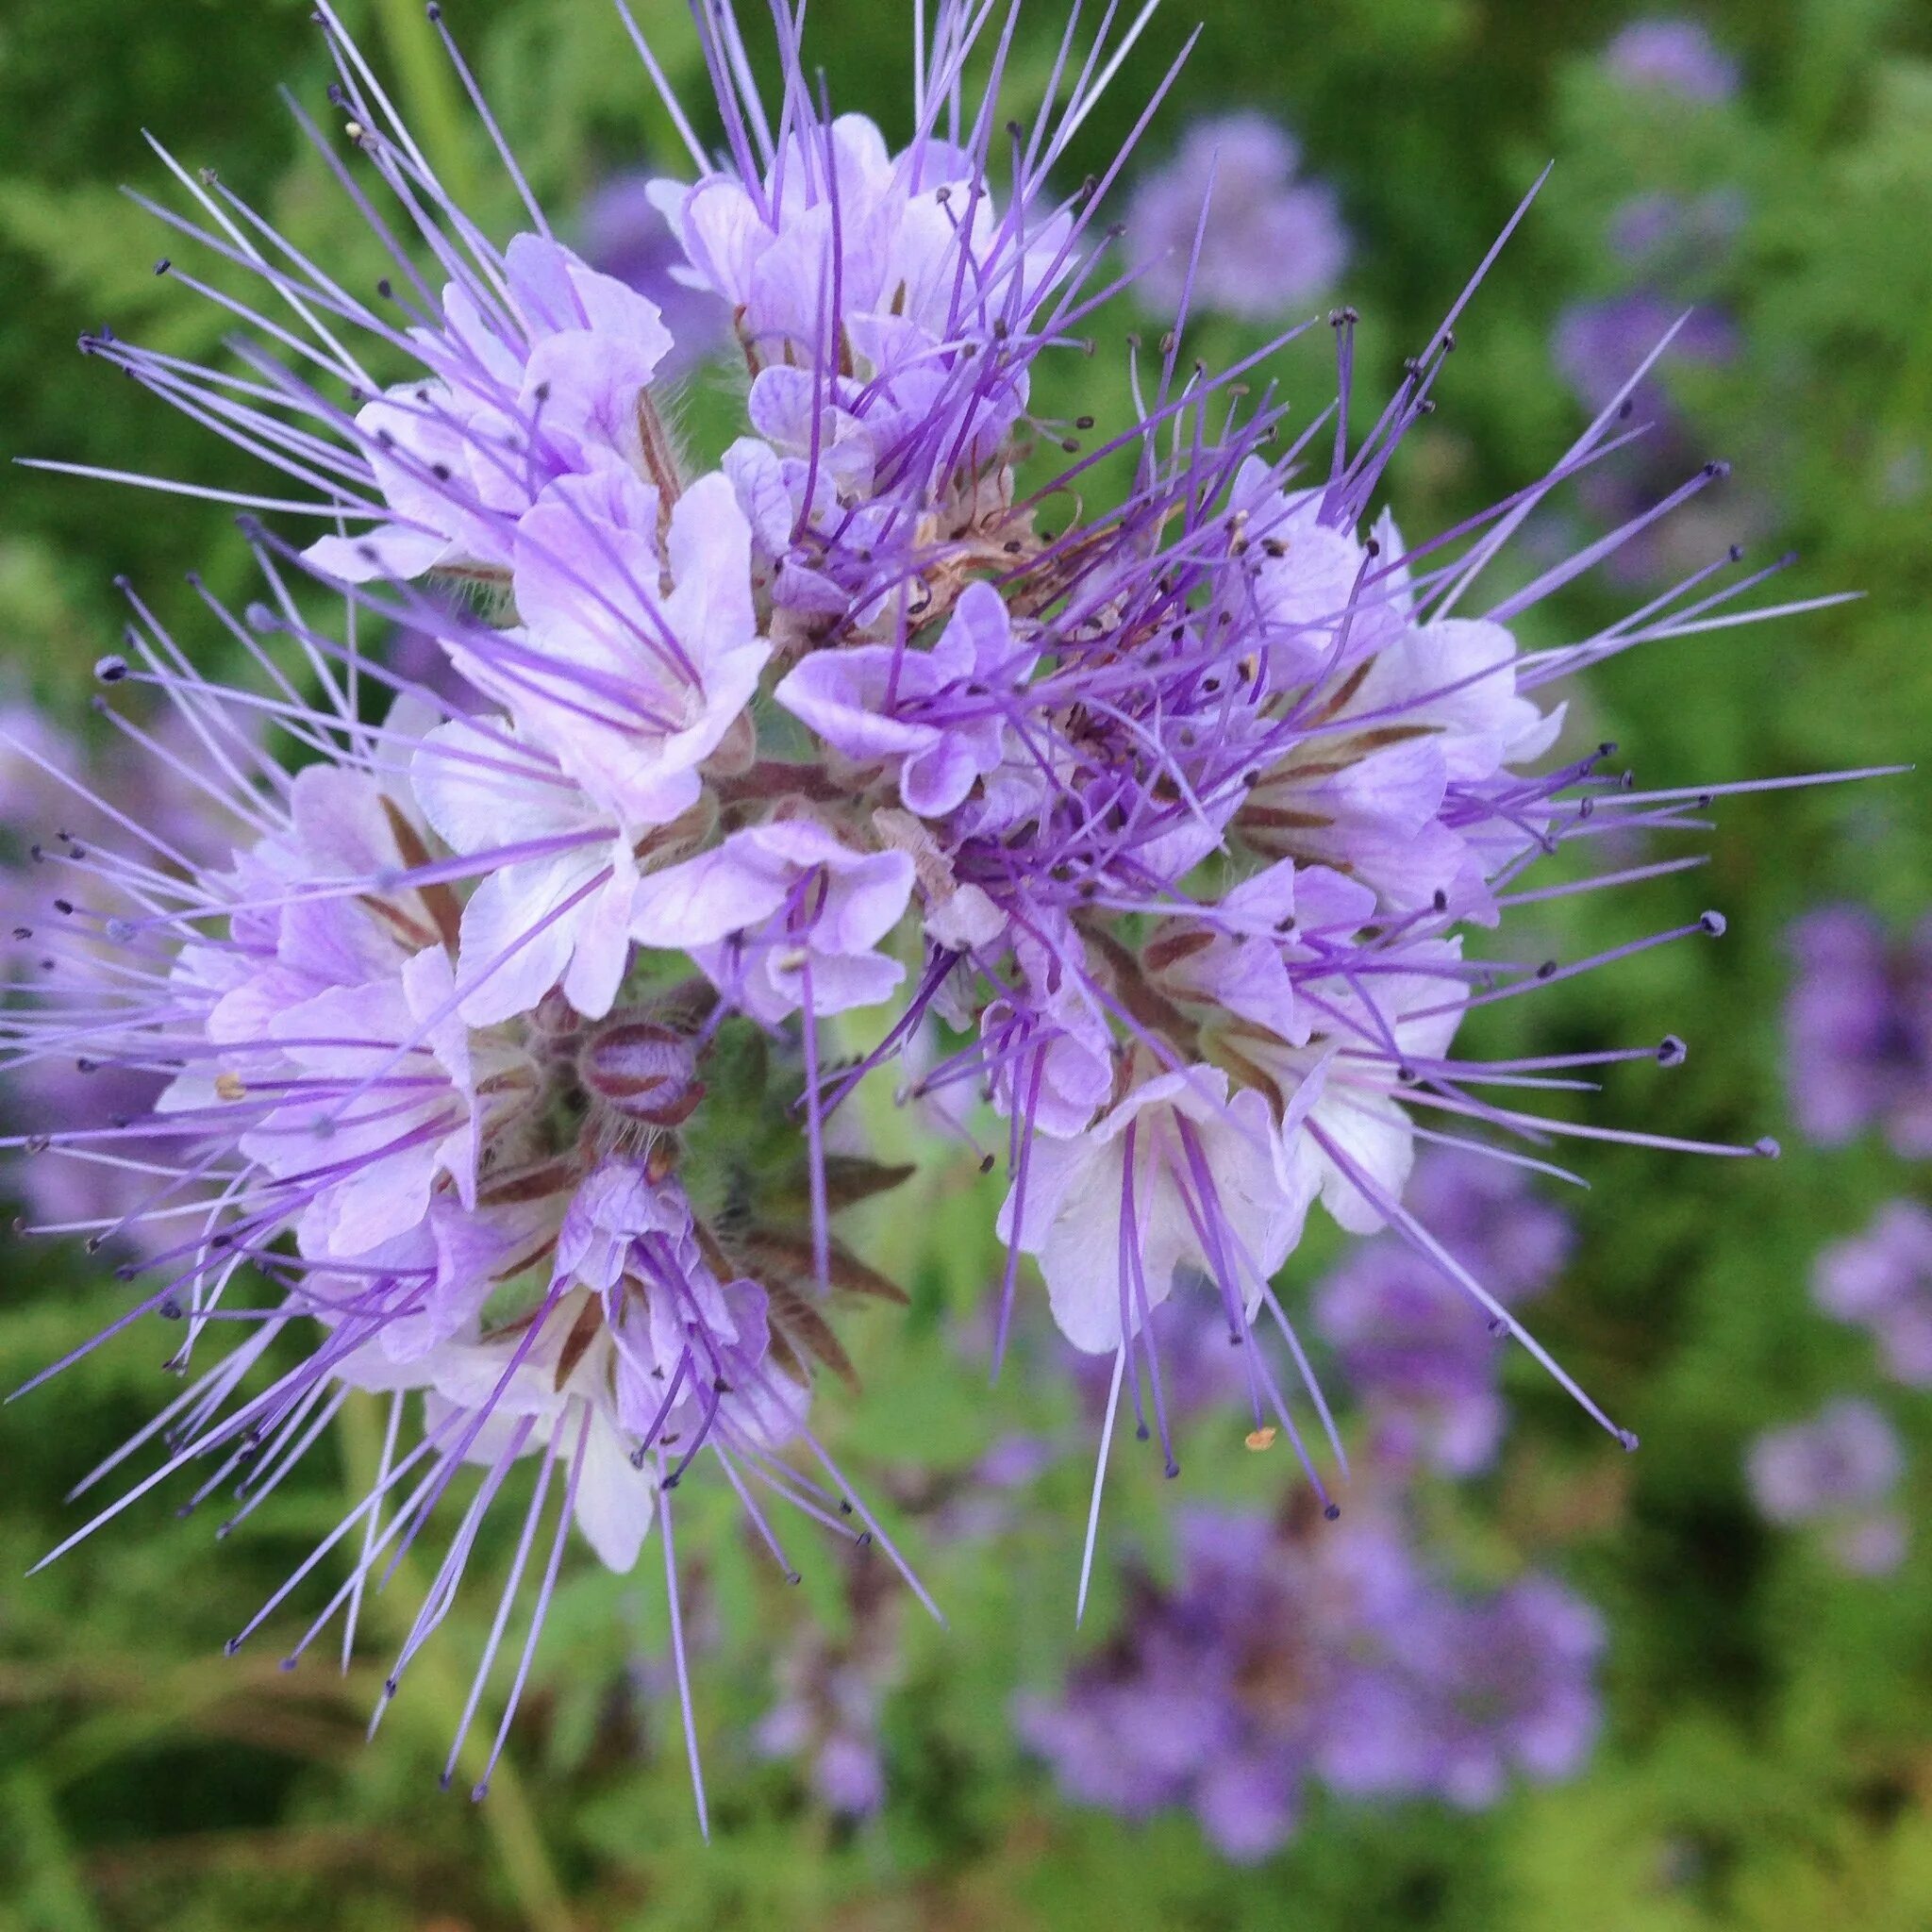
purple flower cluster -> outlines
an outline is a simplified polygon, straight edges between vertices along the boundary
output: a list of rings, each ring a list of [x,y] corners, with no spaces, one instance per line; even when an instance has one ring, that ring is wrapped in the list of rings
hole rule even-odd
[[[1795,923],[1789,939],[1796,972],[1786,1009],[1787,1074],[1792,1109],[1805,1135],[1824,1146],[1844,1144],[1870,1126],[1879,1126],[1897,1154],[1916,1159],[1932,1154],[1932,923],[1902,940],[1892,940],[1874,915],[1857,906],[1841,905],[1822,908]]]
[[[1171,1589],[1139,1582],[1111,1646],[1074,1673],[1058,1697],[1024,1699],[1017,1712],[1022,1738],[1048,1762],[1067,1796],[1135,1818],[1183,1806],[1225,1857],[1246,1862],[1266,1857],[1291,1837],[1310,1784],[1348,1797],[1433,1797],[1472,1809],[1495,1803],[1515,1777],[1548,1783],[1576,1774],[1589,1757],[1599,1721],[1592,1674],[1604,1637],[1594,1612],[1559,1585],[1535,1574],[1484,1594],[1448,1586],[1420,1558],[1397,1524],[1361,1519],[1329,1530],[1315,1519],[1191,1512],[1177,1521],[1178,1575]]]
[[[671,309],[558,242],[504,148],[529,225],[499,246],[455,204],[326,4],[336,132],[303,123],[392,263],[374,290],[341,283],[216,177],[178,168],[177,243],[256,279],[230,363],[208,367],[101,332],[85,349],[263,460],[280,480],[240,502],[263,591],[239,611],[202,592],[200,622],[253,665],[244,687],[214,686],[143,599],[100,679],[164,700],[193,750],[179,770],[239,829],[212,858],[131,812],[105,841],[54,841],[53,969],[6,1024],[17,1066],[72,1058],[162,1082],[141,1115],[37,1123],[28,1152],[136,1168],[141,1198],[91,1233],[139,1237],[152,1265],[111,1334],[146,1316],[179,1324],[170,1397],[134,1444],[155,1466],[63,1546],[191,1465],[257,1507],[353,1398],[388,1405],[375,1483],[234,1640],[251,1635],[339,1550],[349,1572],[291,1650],[300,1656],[441,1512],[456,1518],[391,1684],[449,1614],[493,1507],[523,1523],[460,1732],[501,1659],[515,1709],[573,1526],[603,1563],[625,1571],[657,1530],[680,1655],[673,1515],[687,1478],[723,1484],[778,1566],[792,1569],[764,1498],[898,1558],[812,1428],[816,1368],[856,1383],[831,1318],[840,1298],[898,1296],[833,1230],[838,1211],[905,1174],[850,1151],[835,1116],[874,1072],[921,1103],[974,1111],[1004,1161],[1002,1337],[1030,1256],[1065,1336],[1110,1364],[1101,1469],[1124,1396],[1174,1463],[1156,1310],[1184,1300],[1225,1335],[1256,1435],[1286,1434],[1327,1502],[1296,1414],[1333,1428],[1275,1276],[1316,1205],[1349,1232],[1391,1231],[1561,1377],[1506,1302],[1404,1202],[1418,1141],[1574,1134],[1730,1156],[1775,1152],[1555,1121],[1518,1102],[1613,1060],[1679,1058],[1676,1041],[1481,1063],[1457,1052],[1463,1015],[1655,946],[1722,933],[1717,913],[1568,963],[1465,948],[1525,901],[1650,878],[1689,859],[1524,881],[1557,846],[1614,855],[1621,832],[1691,824],[1713,791],[1636,791],[1605,746],[1560,752],[1557,680],[1617,652],[1752,616],[1723,556],[1607,629],[1525,652],[1512,626],[1616,546],[1533,567],[1485,606],[1478,586],[1526,518],[1613,444],[1625,383],[1550,471],[1485,514],[1413,544],[1376,500],[1396,446],[1428,413],[1471,285],[1356,441],[1354,316],[1333,317],[1341,406],[1296,437],[1256,357],[1217,376],[1133,352],[1135,421],[1091,446],[1035,408],[1040,367],[1088,347],[1113,242],[1095,214],[1126,158],[1069,196],[1050,185],[1143,23],[1083,50],[1073,22],[1035,120],[997,134],[1000,41],[983,97],[966,88],[984,11],[946,0],[920,38],[906,145],[825,107],[781,11],[777,97],[766,100],[729,8],[700,23],[724,145],[708,153],[667,90],[691,175],[649,189],[676,251],[672,279],[715,305],[745,372],[741,434],[715,453],[682,444],[658,391],[680,349]],[[358,648],[369,620],[412,627],[438,677],[381,669]],[[1486,1640],[1470,1631],[1439,1694],[1471,1697]],[[1476,1790],[1482,1771],[1434,1769],[1441,1788]]]
[[[1291,134],[1263,113],[1243,111],[1198,121],[1188,129],[1174,158],[1140,182],[1127,206],[1124,243],[1137,275],[1137,297],[1151,310],[1170,318],[1185,306],[1262,323],[1275,322],[1333,286],[1347,262],[1350,244],[1334,192],[1324,183],[1295,178],[1300,151]]]
[[[1474,1474],[1492,1460],[1506,1422],[1503,1402],[1495,1385],[1502,1345],[1492,1326],[1412,1247],[1386,1234],[1362,1244],[1317,1286],[1314,1302],[1315,1326],[1336,1351],[1342,1380],[1363,1409],[1374,1446],[1384,1460],[1403,1468],[1420,1462],[1454,1475]],[[1574,1234],[1566,1215],[1530,1191],[1524,1170],[1454,1151],[1428,1155],[1418,1164],[1408,1194],[1409,1207],[1462,1265],[1486,1281],[1497,1298],[1513,1307],[1550,1287],[1568,1258]]]

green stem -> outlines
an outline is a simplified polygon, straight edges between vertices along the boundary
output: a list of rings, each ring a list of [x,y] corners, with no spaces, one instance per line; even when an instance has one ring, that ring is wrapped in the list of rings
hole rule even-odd
[[[471,204],[476,190],[467,103],[439,38],[419,0],[375,0],[375,8],[395,73],[397,104],[452,196],[460,204]]]

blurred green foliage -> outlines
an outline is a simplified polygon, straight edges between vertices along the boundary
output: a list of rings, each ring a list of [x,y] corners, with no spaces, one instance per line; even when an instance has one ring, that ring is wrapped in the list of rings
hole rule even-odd
[[[1017,1685],[1051,1683],[1075,1647],[1067,1614],[1087,1472],[1074,1457],[997,1541],[910,1533],[951,1629],[902,1617],[907,1664],[887,1713],[891,1803],[874,1825],[840,1828],[746,1745],[786,1613],[843,1614],[835,1565],[818,1562],[799,1606],[694,1499],[681,1510],[716,1833],[700,1844],[663,1676],[663,1598],[652,1554],[629,1579],[572,1566],[493,1795],[478,1807],[436,1783],[488,1602],[458,1610],[370,1747],[361,1739],[382,1664],[278,1672],[270,1647],[225,1659],[221,1643],[328,1524],[376,1447],[368,1413],[232,1543],[143,1507],[27,1584],[20,1573],[73,1524],[62,1491],[151,1412],[160,1347],[138,1331],[4,1414],[0,1546],[0,1926],[38,1932],[683,1928],[1466,1928],[1493,1932],[1918,1932],[1932,1921],[1932,1549],[1884,1584],[1842,1579],[1750,1513],[1739,1466],[1752,1434],[1874,1374],[1866,1342],[1811,1310],[1809,1257],[1916,1176],[1871,1147],[1821,1156],[1789,1136],[1780,1166],[1589,1149],[1579,1258],[1541,1314],[1541,1333],[1645,1445],[1628,1460],[1519,1362],[1519,1421],[1499,1474],[1440,1513],[1473,1570],[1553,1561],[1605,1607],[1611,1630],[1606,1740],[1588,1777],[1479,1816],[1318,1806],[1291,1849],[1254,1872],[1219,1864],[1185,1818],[1139,1828],[1062,1806],[1012,1743],[1006,1709]],[[1748,73],[1738,102],[1697,108],[1633,96],[1590,65],[1627,7],[1516,0],[1201,0],[1158,22],[1073,165],[1101,163],[1198,11],[1207,28],[1146,147],[1157,158],[1190,113],[1249,102],[1283,114],[1341,193],[1359,247],[1345,292],[1364,312],[1369,398],[1426,333],[1545,159],[1559,164],[1530,219],[1474,302],[1433,425],[1395,466],[1390,493],[1411,530],[1469,512],[1554,460],[1582,420],[1552,370],[1549,329],[1563,303],[1620,286],[1606,224],[1637,193],[1734,189],[1747,212],[1739,242],[1685,291],[1736,317],[1742,353],[1677,392],[1767,526],[1802,552],[1790,594],[1858,587],[1867,600],[1807,619],[1632,654],[1578,693],[1590,735],[1620,739],[1646,783],[1674,784],[1913,757],[1932,722],[1927,475],[1932,474],[1932,11],[1896,0],[1789,0],[1705,10]],[[185,353],[213,346],[222,318],[150,268],[166,236],[116,188],[168,189],[142,128],[233,183],[332,265],[368,256],[275,89],[322,113],[327,65],[303,0],[12,0],[0,18],[0,400],[8,449],[237,486],[247,461],[74,354],[75,334],[103,324]],[[1615,1072],[1596,1116],[1745,1141],[1778,1126],[1783,926],[1821,895],[1847,893],[1910,916],[1932,886],[1932,819],[1916,778],[1727,807],[1704,874],[1541,909],[1520,942],[1572,957],[1721,905],[1732,937],[1666,949],[1484,1017],[1480,1045],[1548,1052],[1683,1032],[1690,1064]],[[858,1247],[913,1290],[911,1311],[866,1310],[853,1336],[867,1398],[823,1405],[840,1452],[904,1505],[1013,1431],[1078,1432],[1071,1399],[1020,1374],[991,1393],[952,1339],[997,1281],[992,1188],[949,1167],[865,1209]],[[89,666],[118,627],[111,573],[125,569],[186,621],[185,568],[244,595],[246,558],[220,507],[14,471],[0,528],[0,640],[11,686],[80,718]],[[541,194],[569,209],[609,167],[675,159],[665,123],[604,0],[453,0],[447,10]],[[515,209],[413,3],[369,0],[342,10],[391,73],[427,146],[498,232]],[[125,1292],[76,1254],[14,1246],[0,1323],[9,1384],[113,1317]],[[902,8],[814,0],[811,28],[836,100],[904,129]],[[1109,1496],[1109,1549],[1158,1551],[1169,1490],[1151,1457],[1124,1457]],[[1217,1439],[1191,1443],[1185,1488],[1263,1499],[1286,1472]],[[1127,415],[1119,337],[1050,379],[1070,414]],[[637,8],[688,100],[703,95],[692,30],[668,0]],[[1013,111],[1042,80],[1064,9],[1032,0],[1018,29]],[[1581,586],[1532,626],[1532,641],[1604,621],[1616,591]],[[1924,1398],[1882,1396],[1918,1451],[1910,1495],[1932,1490]],[[1327,375],[1311,354],[1284,372],[1315,410]],[[375,1636],[393,1641],[407,1577],[376,1602]],[[1210,358],[1247,346],[1231,329],[1204,329]]]

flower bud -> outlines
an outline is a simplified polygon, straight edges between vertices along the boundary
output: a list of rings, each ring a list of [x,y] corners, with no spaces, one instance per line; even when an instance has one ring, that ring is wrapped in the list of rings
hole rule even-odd
[[[636,1018],[616,1018],[593,1031],[578,1056],[578,1075],[590,1094],[628,1118],[658,1127],[675,1127],[688,1119],[706,1091],[695,1077],[695,1059],[688,1039],[666,1025]]]

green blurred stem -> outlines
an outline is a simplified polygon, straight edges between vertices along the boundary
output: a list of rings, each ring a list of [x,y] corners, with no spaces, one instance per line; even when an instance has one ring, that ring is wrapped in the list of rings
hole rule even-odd
[[[396,105],[451,194],[459,204],[473,201],[476,186],[472,158],[469,108],[457,77],[421,0],[375,0],[375,7],[396,75]]]
[[[519,1777],[507,1752],[493,1770],[488,1798],[476,1807],[518,1906],[521,1921],[534,1932],[575,1932],[575,1925]],[[407,1723],[433,1753],[441,1751],[460,1721],[466,1699],[466,1689],[445,1655],[432,1643],[412,1661],[406,1688],[396,1700],[389,1723]],[[382,1404],[375,1394],[352,1392],[341,1410],[340,1424],[347,1487],[355,1502],[366,1496],[377,1478],[383,1430]],[[424,1585],[409,1557],[403,1557],[386,1591],[368,1592],[363,1614],[384,1638],[401,1641],[410,1623],[408,1607],[420,1600]],[[473,1726],[458,1762],[466,1779],[481,1774],[489,1728]]]

